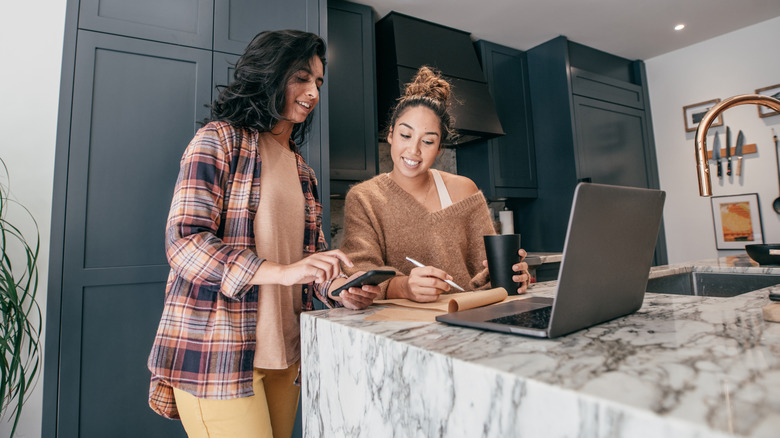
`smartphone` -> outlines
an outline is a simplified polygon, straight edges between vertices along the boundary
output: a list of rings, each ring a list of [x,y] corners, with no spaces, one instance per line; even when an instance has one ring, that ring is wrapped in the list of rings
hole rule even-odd
[[[348,282],[334,291],[331,295],[338,296],[342,290],[348,289],[351,287],[360,287],[364,285],[377,285],[386,280],[395,276],[397,272],[390,270],[372,270]]]
[[[780,293],[770,293],[769,296],[770,300],[775,301],[780,301]]]

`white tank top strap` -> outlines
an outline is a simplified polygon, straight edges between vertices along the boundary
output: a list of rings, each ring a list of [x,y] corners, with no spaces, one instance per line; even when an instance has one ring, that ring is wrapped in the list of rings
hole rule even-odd
[[[441,205],[441,208],[444,209],[448,207],[453,204],[452,200],[446,187],[441,176],[438,171],[434,169],[430,169],[431,173],[433,176],[436,187]]]

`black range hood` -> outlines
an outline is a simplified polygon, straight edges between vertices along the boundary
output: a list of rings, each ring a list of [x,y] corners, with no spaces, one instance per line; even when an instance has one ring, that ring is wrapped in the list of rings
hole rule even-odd
[[[387,123],[390,111],[400,96],[405,85],[410,82],[419,67],[426,65],[438,69],[453,86],[453,95],[452,113],[455,119],[455,126],[460,136],[456,143],[446,145],[453,147],[490,139],[504,134],[472,41],[469,33],[422,20],[392,11],[376,23],[377,84],[378,112],[380,123]]]

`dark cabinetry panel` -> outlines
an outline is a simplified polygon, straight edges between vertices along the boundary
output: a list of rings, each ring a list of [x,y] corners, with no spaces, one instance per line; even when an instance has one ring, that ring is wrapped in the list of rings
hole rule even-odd
[[[110,437],[133,436],[156,437],[185,437],[179,422],[167,421],[152,411],[146,402],[149,386],[138,384],[149,380],[146,362],[163,306],[160,291],[165,289],[165,281],[135,284],[131,283],[118,285],[84,288],[82,301],[83,309],[82,329],[83,335],[81,354],[81,373],[84,378],[79,379],[80,406],[78,435],[72,436],[87,437]],[[123,309],[110,318],[104,317],[108,308]]]
[[[348,2],[330,0],[328,4],[329,44],[328,80],[330,92],[338,98],[332,100],[329,106],[331,194],[345,195],[350,184],[369,179],[377,174],[378,168],[376,94],[374,60],[374,25],[373,12],[370,7]]]
[[[578,181],[651,188],[659,188],[643,61],[631,61],[569,41],[564,37],[559,37],[527,51],[530,77],[538,177],[538,200],[515,200],[509,203],[515,211],[516,230],[523,234],[524,247],[530,251],[562,251],[574,189]],[[662,228],[656,249],[656,264],[666,264],[665,241]]]
[[[572,94],[584,96],[635,108],[643,111],[645,107],[643,87],[635,84],[620,81],[604,76],[592,73],[577,68],[571,67],[572,89]]]
[[[83,232],[74,234],[76,245],[84,244],[84,268],[95,268],[131,265],[166,265],[163,249],[163,234],[167,212],[182,152],[198,127],[197,122],[209,115],[205,106],[210,100],[210,52],[82,31],[77,57],[71,144],[72,161],[68,179],[75,190],[69,194],[69,201],[83,203],[86,216],[67,223]],[[149,228],[159,231],[150,235]]]
[[[208,112],[215,84],[227,84],[232,78],[232,66],[238,56],[212,50],[214,0],[172,0],[123,2],[114,0],[69,0],[67,6],[54,183],[46,339],[42,436],[81,437],[131,436],[174,437],[185,435],[181,425],[158,416],[147,405],[149,378],[146,362],[163,306],[165,284],[169,270],[164,251],[165,224],[182,153]],[[254,35],[265,28],[294,27],[319,33],[324,22],[324,0],[291,1],[273,0],[239,10],[255,14],[231,23],[237,35]],[[328,190],[327,155],[320,152],[327,147],[327,86],[326,82],[307,143],[300,148],[320,180],[322,191]],[[329,229],[329,197],[323,197],[324,229]],[[240,54],[246,45],[235,46]]]
[[[580,96],[573,96],[574,113],[577,125],[577,172],[579,179],[597,183],[648,188],[652,185],[648,177],[645,149],[647,145],[646,126],[643,111]]]
[[[79,12],[79,28],[123,35],[181,45],[211,49],[212,39],[213,0],[81,0]]]
[[[516,197],[536,197],[536,168],[531,107],[526,56],[523,52],[481,40],[476,45],[482,61],[482,65],[501,125],[507,134],[487,141],[460,147],[457,152],[458,173],[472,178],[488,198],[496,199]]]
[[[247,45],[258,32],[268,30],[298,29],[319,33],[320,11],[318,1],[306,0],[263,1],[250,0],[214,0],[214,50],[241,55]]]
[[[620,83],[624,83],[641,84],[642,82],[634,68],[635,61],[630,60],[568,40],[564,37],[560,37],[555,39],[565,41],[567,48],[567,54],[566,59],[570,67],[595,74],[605,77],[611,78]]]
[[[181,154],[197,128],[196,122],[208,114],[204,105],[210,101],[211,55],[209,51],[80,30],[76,62],[73,105],[67,177],[68,183],[65,227],[60,349],[59,436],[113,436],[112,428],[134,425],[144,428],[146,436],[182,436],[182,431],[149,410],[145,398],[127,397],[119,410],[94,399],[96,388],[119,390],[129,385],[142,386],[148,382],[144,358],[151,347],[152,336],[138,337],[139,331],[149,332],[159,318],[168,268],[164,252],[164,227]],[[90,371],[96,363],[134,364],[130,373],[118,373],[121,367],[114,366],[96,374]],[[132,331],[113,330],[85,331],[93,325],[136,326]],[[126,290],[119,301],[102,294],[117,290]],[[157,294],[139,293],[152,283]],[[113,305],[96,308],[93,303],[114,301]],[[123,345],[119,354],[110,345]]]
[[[212,94],[212,101],[218,97],[220,90],[217,86],[224,86],[228,84],[233,80],[235,69],[235,65],[240,56],[226,53],[214,52],[213,55],[213,70],[212,79],[213,83]]]

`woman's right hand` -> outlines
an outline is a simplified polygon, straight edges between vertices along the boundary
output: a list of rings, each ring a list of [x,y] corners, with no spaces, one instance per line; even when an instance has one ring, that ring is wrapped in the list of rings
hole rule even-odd
[[[339,262],[343,262],[347,266],[352,267],[353,265],[346,255],[340,249],[315,253],[289,265],[283,265],[267,260],[261,264],[251,283],[256,284],[279,284],[287,286],[297,284],[307,284],[312,282],[323,283],[338,276],[341,271]]]
[[[441,294],[450,290],[450,285],[444,281],[453,279],[443,270],[430,266],[412,268],[409,277],[397,277],[391,281],[397,282],[403,298],[418,302],[431,302],[436,301]]]

